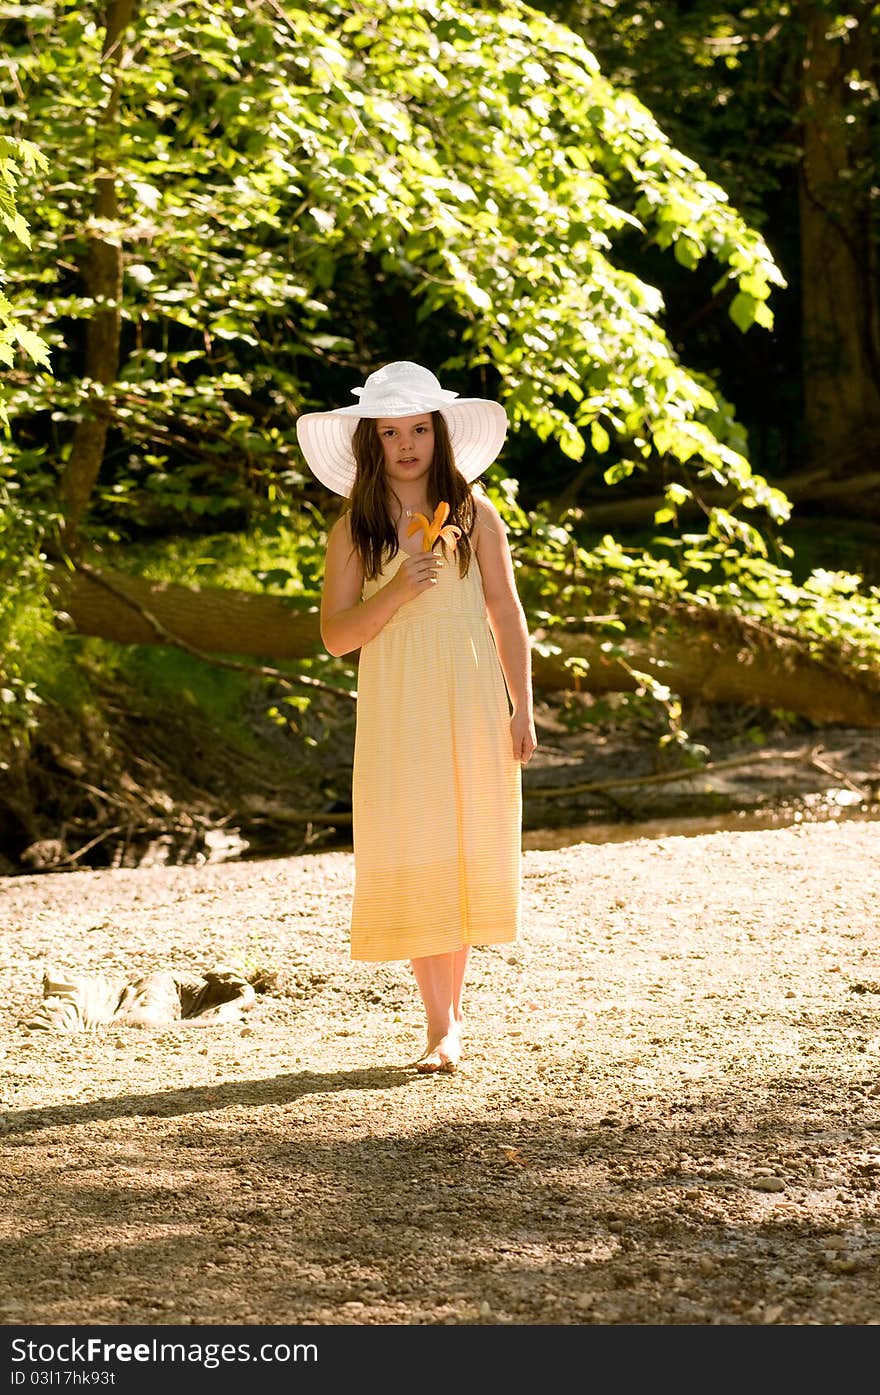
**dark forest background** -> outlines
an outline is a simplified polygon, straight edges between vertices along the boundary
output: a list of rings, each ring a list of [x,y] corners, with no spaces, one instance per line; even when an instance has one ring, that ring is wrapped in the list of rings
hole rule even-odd
[[[508,523],[534,642],[535,688],[559,730],[649,743],[655,766],[706,761],[714,730],[747,732],[756,744],[772,726],[880,725],[880,105],[880,16],[875,5],[814,0],[722,6],[703,0],[518,4],[242,1],[234,4],[119,0],[106,5],[0,4],[0,216],[5,227],[0,334],[6,436],[0,441],[0,850],[7,871],[138,859],[137,848],[165,839],[167,857],[201,856],[210,830],[271,825],[298,841],[345,824],[357,662],[324,655],[316,628],[323,546],[338,505],[305,470],[294,437],[299,412],[339,404],[382,361],[416,358],[460,392],[499,396],[512,420],[507,446],[485,482]]]

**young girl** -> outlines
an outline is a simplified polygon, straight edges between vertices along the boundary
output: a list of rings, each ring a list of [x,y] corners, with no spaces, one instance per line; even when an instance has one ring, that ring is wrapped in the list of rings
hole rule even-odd
[[[529,635],[516,588],[506,529],[492,502],[469,486],[497,456],[506,435],[507,418],[500,404],[443,390],[434,374],[413,362],[394,362],[369,375],[354,406],[300,416],[296,426],[305,460],[318,479],[350,504],[329,533],[321,608],[321,635],[328,652],[339,657],[360,650],[353,783],[354,894],[351,921],[351,957],[360,961],[409,960],[424,1005],[428,1039],[416,1067],[422,1073],[455,1072],[462,1053],[462,992],[470,947],[515,941],[520,926],[521,768],[535,750]]]

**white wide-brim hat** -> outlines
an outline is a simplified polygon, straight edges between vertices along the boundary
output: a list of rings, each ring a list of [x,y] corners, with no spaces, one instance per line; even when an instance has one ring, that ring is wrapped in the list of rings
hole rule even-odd
[[[501,404],[485,398],[460,398],[457,393],[442,388],[434,373],[414,362],[391,362],[368,376],[363,386],[352,390],[359,402],[350,406],[300,415],[296,423],[299,445],[311,471],[329,490],[348,498],[354,486],[356,465],[351,442],[359,419],[400,418],[440,411],[445,419],[457,468],[468,482],[477,478],[499,454],[507,431],[507,416]]]

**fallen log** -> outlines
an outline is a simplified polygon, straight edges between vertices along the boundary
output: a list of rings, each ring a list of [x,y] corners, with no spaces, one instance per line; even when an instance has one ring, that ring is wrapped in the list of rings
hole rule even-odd
[[[127,644],[182,643],[182,647],[196,648],[207,653],[246,655],[290,659],[314,657],[321,649],[317,605],[304,610],[284,597],[216,587],[199,587],[149,580],[129,574],[83,566],[73,571],[56,564],[50,568],[52,599],[62,623],[66,615],[77,632]]]
[[[780,479],[777,484],[793,506],[800,504],[849,499],[880,492],[880,471],[869,471],[843,478],[828,467],[805,471]],[[628,498],[589,500],[579,500],[587,523],[591,528],[602,529],[624,526],[644,526],[650,524],[657,511],[669,505],[664,493],[655,493]],[[706,509],[713,506],[732,507],[740,499],[742,491],[731,487],[707,487],[698,490],[699,498],[688,499],[676,509],[680,517],[690,517],[705,513]]]
[[[533,653],[533,677],[536,688],[580,688],[591,693],[637,691],[645,685],[641,673],[683,697],[698,697],[709,703],[739,704],[801,715],[819,725],[842,723],[859,727],[880,727],[880,695],[875,674],[835,666],[817,659],[795,640],[784,637],[757,637],[730,616],[719,630],[707,623],[703,614],[703,626],[677,618],[674,628],[653,631],[649,636],[629,636],[619,646],[620,658],[602,651],[603,638],[581,633],[551,631],[553,653]]]
[[[694,607],[675,612],[674,623],[653,626],[648,634],[632,635],[615,644],[618,653],[608,653],[603,635],[559,628],[535,636],[532,673],[537,690],[579,690],[592,693],[639,691],[646,675],[682,697],[698,697],[708,702],[737,703],[798,714],[820,725],[837,723],[870,728],[880,726],[880,676],[875,672],[819,660],[795,639],[750,625],[734,615]],[[322,652],[317,605],[302,611],[284,597],[209,587],[191,587],[112,572],[54,567],[51,579],[60,622],[82,633],[126,644],[175,644],[203,655],[245,655],[291,660],[311,658]]]

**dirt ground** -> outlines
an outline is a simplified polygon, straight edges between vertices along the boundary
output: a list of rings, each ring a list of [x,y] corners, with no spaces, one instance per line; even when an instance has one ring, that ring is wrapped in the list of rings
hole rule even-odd
[[[76,871],[0,878],[3,1085],[0,1322],[12,1325],[868,1325],[880,1321],[880,945],[876,890],[880,821],[854,819],[761,830],[542,846],[538,835],[524,840],[524,930],[516,945],[473,951],[467,1007],[467,1057],[456,1076],[420,1077],[411,1065],[421,1046],[421,1014],[407,964],[357,965],[348,960],[347,919],[354,865],[347,849],[257,861]],[[236,1022],[180,1021],[154,1030],[110,1025],[90,1034],[30,1032],[21,1025],[40,1001],[43,970],[128,977],[159,968],[198,973],[224,963],[239,967],[262,992]]]

